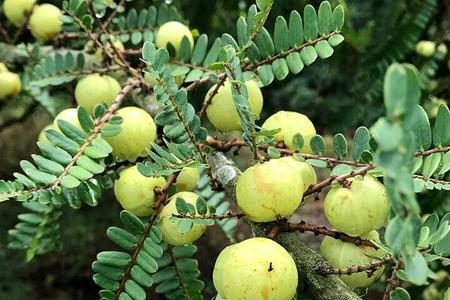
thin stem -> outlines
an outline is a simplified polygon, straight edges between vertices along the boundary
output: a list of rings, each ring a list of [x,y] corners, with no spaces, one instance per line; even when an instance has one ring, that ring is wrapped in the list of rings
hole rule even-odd
[[[395,290],[395,289],[399,284],[400,283],[398,278],[397,275],[397,271],[401,268],[402,264],[401,260],[398,258],[397,257],[397,261],[392,271],[391,277],[387,280],[388,283],[384,294],[383,296],[383,300],[389,300],[391,291]]]
[[[20,37],[24,31],[25,31],[28,24],[34,8],[36,4],[37,3],[34,3],[29,11],[24,12],[25,18],[25,19],[21,26],[16,32],[13,38],[11,43],[14,45],[17,43]]]
[[[235,218],[239,219],[245,217],[245,215],[241,213],[233,213],[229,212],[228,214],[224,215],[218,215],[214,214],[210,215],[199,215],[179,214],[173,214],[172,216],[177,218],[186,219],[202,219],[206,220],[210,219],[217,220],[222,220],[226,219]]]
[[[147,222],[146,226],[138,242],[128,265],[125,271],[114,299],[117,300],[119,299],[120,295],[125,289],[125,284],[131,275],[131,271],[133,267],[136,263],[137,258],[142,248],[145,241],[149,234],[151,229],[159,214],[168,196],[169,188],[174,184],[179,173],[175,173],[170,175],[165,185],[161,188],[155,188],[154,191],[155,194],[158,198],[154,206],[154,210],[151,216]]]
[[[448,146],[446,147],[440,148],[438,147],[430,149],[429,150],[416,152],[415,154],[416,158],[418,156],[424,156],[429,155],[435,153],[439,153],[443,152],[445,153],[450,151],[450,146]]]
[[[320,227],[310,224],[308,224],[303,221],[297,223],[293,223],[287,222],[279,224],[279,231],[284,232],[291,232],[298,231],[302,233],[305,232],[312,232],[316,235],[324,235],[347,242],[352,243],[358,246],[366,246],[371,247],[376,249],[378,248],[372,241],[360,238],[361,237],[353,237],[341,232],[327,229],[326,227]]]
[[[334,274],[339,275],[350,275],[354,273],[367,272],[368,277],[373,276],[374,272],[393,260],[392,256],[388,256],[379,260],[373,260],[371,263],[363,265],[356,265],[345,268],[340,268],[326,267],[322,269],[318,270],[318,273],[322,275],[330,275]]]
[[[211,103],[213,98],[218,92],[218,91],[220,88],[225,82],[227,77],[226,74],[223,74],[223,77],[222,75],[214,88],[208,96],[208,97],[204,102],[200,111],[198,114],[199,118],[202,118],[205,114],[208,107]]]
[[[105,22],[104,26],[106,30],[108,28],[114,19],[118,12],[117,7],[111,14]],[[117,6],[118,7],[123,6],[125,2],[125,0],[121,0]]]
[[[430,181],[436,184],[437,183],[443,184],[446,185],[450,185],[450,181],[441,180],[433,178],[431,178],[425,179],[424,176],[420,175],[413,175],[414,179],[415,178],[421,179],[425,181]]]
[[[185,286],[183,277],[181,272],[178,267],[176,260],[176,258],[173,252],[173,246],[169,245],[168,247],[168,251],[173,265],[175,269],[178,281],[183,293],[185,297],[185,299],[191,300],[191,297]]]
[[[7,30],[4,28],[2,23],[0,23],[0,34],[2,35],[5,42],[6,43],[11,43],[11,38]]]

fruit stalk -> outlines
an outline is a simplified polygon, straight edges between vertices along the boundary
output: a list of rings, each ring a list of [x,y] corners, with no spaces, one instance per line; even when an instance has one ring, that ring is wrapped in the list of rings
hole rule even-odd
[[[314,297],[314,299],[323,300],[336,300],[336,295],[340,295],[340,299],[345,300],[360,299],[357,295],[340,280],[337,275],[323,276],[316,273],[317,268],[328,264],[321,255],[311,249],[302,241],[298,237],[295,233],[289,233],[283,232],[277,236],[276,241],[286,249],[293,257],[298,269],[300,276],[306,283],[307,289]],[[223,153],[217,152],[211,152],[208,158],[213,174],[221,185],[223,186],[228,196],[234,201],[236,201],[236,185],[241,172],[232,161],[227,158]],[[265,236],[274,223],[256,223],[248,221],[252,229],[253,233],[257,236]]]

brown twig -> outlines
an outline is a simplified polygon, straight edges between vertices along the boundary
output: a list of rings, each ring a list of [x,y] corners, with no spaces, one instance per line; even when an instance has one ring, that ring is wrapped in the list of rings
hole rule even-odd
[[[210,215],[199,215],[179,214],[173,214],[172,216],[177,218],[186,219],[201,219],[206,220],[210,219],[217,220],[222,220],[226,219],[235,218],[239,219],[245,217],[245,215],[241,213],[234,213],[230,212],[224,215],[218,215],[214,214]]]
[[[372,165],[368,165],[366,166],[361,168],[357,170],[353,170],[349,173],[344,175],[338,176],[332,176],[325,180],[316,184],[312,185],[304,192],[303,197],[307,196],[320,191],[324,188],[332,184],[332,183],[336,181],[337,182],[342,183],[347,179],[361,175],[365,175],[368,171],[374,168],[374,166]]]
[[[298,231],[302,233],[307,231],[308,232],[312,232],[316,235],[324,235],[347,242],[352,243],[358,246],[366,246],[371,247],[376,249],[378,248],[371,240],[362,239],[359,237],[353,237],[341,232],[327,229],[326,227],[320,227],[310,224],[308,224],[303,221],[297,223],[293,223],[287,222],[278,224],[280,232],[291,232]]]
[[[420,175],[413,175],[413,178],[416,178],[421,179],[425,181],[430,181],[436,184],[436,183],[440,183],[446,185],[450,185],[450,181],[441,180],[433,178],[431,178],[425,179],[424,176]]]
[[[131,275],[131,271],[133,267],[136,263],[137,258],[142,248],[145,241],[149,234],[151,229],[159,214],[167,198],[169,190],[176,180],[179,173],[175,173],[170,175],[165,185],[161,188],[156,187],[154,190],[155,196],[159,197],[154,206],[154,210],[145,227],[141,237],[136,245],[135,249],[128,265],[124,272],[123,276],[118,289],[115,295],[115,300],[118,300],[120,295],[125,289],[125,284]]]
[[[387,280],[388,283],[385,291],[383,296],[383,300],[389,300],[390,296],[390,294],[399,284],[400,283],[398,278],[397,275],[397,271],[402,267],[402,263],[400,259],[397,258],[397,262],[392,271],[391,277]]]
[[[214,88],[208,96],[208,97],[204,102],[198,115],[200,119],[204,116],[208,107],[211,103],[213,98],[218,92],[218,91],[220,88],[225,82],[227,77],[226,74],[222,74],[220,77],[219,81],[217,83]]]
[[[15,45],[18,41],[23,32],[26,30],[28,24],[34,8],[36,4],[37,3],[34,3],[29,11],[24,12],[25,18],[25,19],[23,23],[19,29],[16,32],[13,38],[11,43]]]
[[[354,273],[367,272],[368,277],[371,277],[374,273],[374,272],[393,260],[392,256],[388,256],[379,260],[374,260],[370,263],[365,265],[356,265],[345,268],[340,268],[326,267],[318,270],[318,274],[323,275],[330,275],[334,274],[339,275],[350,275]]]
[[[117,9],[115,9],[108,18],[105,22],[104,25],[105,29],[109,29],[108,28],[114,19],[118,12]],[[125,2],[125,0],[121,0],[117,6],[118,7],[123,6]]]
[[[438,148],[434,148],[424,151],[420,151],[415,153],[415,156],[424,156],[429,155],[435,153],[445,152],[449,152],[450,150],[450,146],[446,146],[448,147]]]
[[[4,28],[2,23],[0,23],[0,34],[3,36],[5,43],[11,43],[11,38],[7,30]]]

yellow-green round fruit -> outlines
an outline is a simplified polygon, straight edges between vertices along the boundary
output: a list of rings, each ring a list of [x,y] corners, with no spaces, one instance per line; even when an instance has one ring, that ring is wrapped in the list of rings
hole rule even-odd
[[[214,127],[223,132],[228,132],[238,130],[242,130],[240,121],[232,96],[231,84],[229,80],[226,80],[224,84],[219,89],[217,94],[213,97],[211,102],[206,111],[207,117]],[[261,113],[263,105],[263,96],[260,89],[254,80],[245,81],[248,93],[248,98],[250,106],[254,114],[258,115]],[[217,86],[213,85],[207,93],[205,97],[205,101]]]
[[[218,295],[213,299],[216,300],[228,300],[226,299],[222,296],[220,294],[216,294]]]
[[[376,250],[375,248],[368,246],[356,246],[354,243],[346,242],[327,236],[323,239],[320,249],[321,254],[322,254],[333,268],[345,268],[357,265],[366,265],[371,263],[374,259],[383,257],[385,253],[380,249]],[[374,283],[382,274],[384,270],[384,266],[373,273],[372,277],[368,277],[367,273],[363,271],[363,272],[354,273],[350,275],[339,275],[340,279],[351,288],[364,288]],[[365,235],[361,236],[361,238],[370,240],[380,242],[378,232],[372,231]]]
[[[186,191],[193,191],[196,187],[198,181],[200,177],[199,171],[197,167],[184,167],[178,176],[176,182],[176,190],[177,192]]]
[[[155,201],[154,187],[163,187],[166,181],[163,177],[154,178],[156,177],[146,177],[139,172],[136,165],[121,171],[119,179],[115,181],[114,188],[115,195],[118,201],[124,209],[129,211],[137,216],[141,217],[148,216],[152,214]]]
[[[338,186],[331,189],[326,196],[324,203],[324,213],[331,225],[339,231],[343,232],[351,236],[359,236],[380,228],[386,223],[389,210],[389,203],[386,194],[385,187],[375,178],[367,174],[364,178],[348,179],[350,185],[347,187]]]
[[[16,96],[20,93],[21,89],[21,81],[19,75],[8,71],[4,72],[0,72],[0,101],[2,101]]]
[[[450,286],[445,293],[444,296],[444,300],[450,300]]]
[[[157,135],[156,126],[151,116],[144,110],[137,107],[126,107],[117,111],[116,115],[117,115],[123,118],[123,122],[121,125],[122,129],[120,133],[115,136],[106,138],[107,142],[112,146],[114,155],[123,160],[135,161],[138,157],[147,155],[145,149],[151,147],[151,142],[155,141]]]
[[[89,113],[93,113],[95,106],[102,103],[106,103],[109,107],[121,90],[121,87],[117,80],[109,76],[102,76],[98,74],[92,74],[85,77],[78,82],[75,89],[75,98],[78,104],[86,109]]]
[[[54,129],[54,125],[53,124],[49,124],[43,128],[39,134],[38,138],[38,142],[51,145],[52,144],[47,138],[45,135],[45,132],[49,129]]]
[[[31,10],[36,0],[5,0],[3,3],[3,10],[6,17],[9,21],[11,21],[14,25],[18,27],[22,25],[25,21],[25,13],[31,11]]]
[[[171,21],[162,25],[159,29],[156,35],[156,39],[155,43],[158,48],[166,48],[169,42],[174,48],[178,57],[181,45],[183,37],[186,36],[188,39],[192,50],[194,46],[194,39],[192,34],[188,27],[181,23],[176,21]]]
[[[298,150],[294,148],[293,142],[293,138],[298,132],[302,135],[304,140],[304,144],[300,151],[300,152],[305,153],[312,153],[310,145],[310,140],[316,133],[315,127],[308,117],[302,114],[296,112],[288,111],[279,111],[267,119],[262,126],[262,128],[270,130],[271,129],[282,129],[275,136],[277,142],[283,141],[287,148],[293,150]]]
[[[225,299],[238,300],[291,300],[295,295],[298,283],[298,272],[294,261],[290,254],[280,245],[271,239],[258,237],[249,239],[227,247],[219,254],[214,267],[213,276],[214,285],[219,294]]]
[[[5,64],[4,63],[0,63],[0,73],[7,72],[9,71]]]
[[[45,42],[51,39],[61,32],[62,28],[62,13],[59,8],[51,4],[43,4],[35,7],[29,21],[29,24],[32,35],[38,40],[42,42]]]
[[[303,182],[304,192],[308,189],[310,185],[313,185],[317,183],[317,177],[314,169],[310,164],[300,161],[297,159],[291,156],[287,157],[280,158],[281,161],[285,161],[287,163],[293,168],[294,168],[295,172],[301,176]],[[302,202],[301,205],[303,205],[310,202],[310,201],[314,199],[313,195],[308,195],[310,196],[305,197]]]
[[[436,51],[436,45],[434,42],[430,41],[419,41],[416,45],[416,50],[417,54],[418,54],[425,57],[430,57],[434,55]]]
[[[251,220],[257,222],[268,222],[276,220],[279,217],[290,217],[298,207],[301,201],[304,190],[304,185],[301,176],[288,164],[278,159],[273,159],[262,164],[259,163],[245,170],[238,180],[236,191],[237,203],[241,211]]]
[[[200,238],[207,229],[207,225],[196,224],[194,223],[189,231],[185,233],[181,233],[177,228],[180,219],[173,218],[173,214],[178,214],[176,206],[176,202],[177,198],[181,198],[195,207],[196,206],[196,202],[199,197],[197,194],[190,192],[180,192],[175,194],[169,199],[169,203],[163,207],[160,214],[161,218],[158,224],[158,228],[159,228],[162,234],[164,241],[170,245],[179,246],[193,243],[195,241]]]
[[[71,108],[62,111],[56,116],[54,121],[53,124],[55,130],[59,130],[57,123],[58,120],[63,120],[68,122],[83,131],[84,131],[79,123],[77,109],[75,108]]]

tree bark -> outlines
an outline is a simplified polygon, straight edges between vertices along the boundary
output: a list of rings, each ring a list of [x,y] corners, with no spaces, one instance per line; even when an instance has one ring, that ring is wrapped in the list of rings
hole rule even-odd
[[[322,300],[340,300],[361,299],[346,285],[335,275],[322,276],[317,273],[318,268],[328,264],[321,255],[310,248],[302,241],[296,233],[279,233],[276,237],[276,241],[286,249],[292,256],[298,268],[300,280],[306,282],[306,291],[313,295],[315,299]],[[225,188],[225,192],[229,196],[231,200],[236,201],[236,185],[241,172],[232,161],[220,152],[212,152],[208,157],[208,161],[211,167],[213,175],[217,178],[218,182]],[[247,220],[255,236],[266,236],[273,224],[269,223],[257,223]]]

